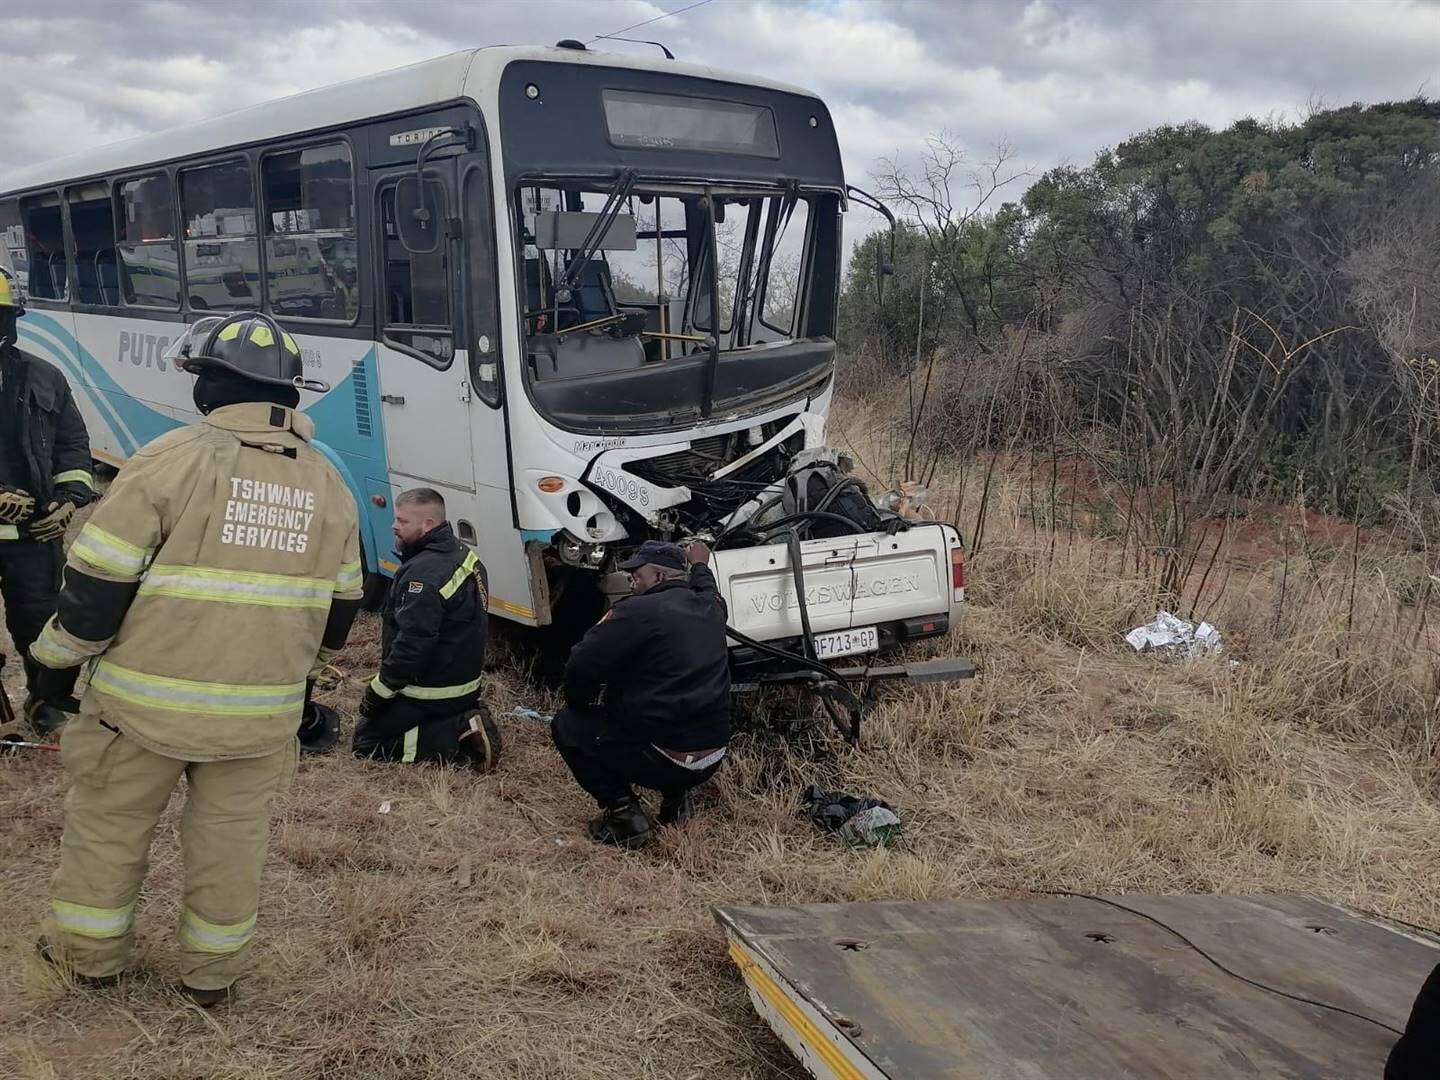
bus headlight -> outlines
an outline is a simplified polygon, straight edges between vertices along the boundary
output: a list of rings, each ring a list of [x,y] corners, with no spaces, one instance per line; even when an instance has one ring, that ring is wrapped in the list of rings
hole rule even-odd
[[[555,550],[561,562],[567,565],[591,569],[599,568],[605,561],[607,550],[605,545],[586,543],[577,539],[567,532],[561,534],[555,541]]]

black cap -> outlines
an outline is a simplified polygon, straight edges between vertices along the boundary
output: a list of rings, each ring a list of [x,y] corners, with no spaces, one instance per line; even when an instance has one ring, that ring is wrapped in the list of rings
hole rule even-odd
[[[684,552],[678,545],[654,540],[644,541],[632,556],[620,564],[620,568],[627,571],[636,569],[644,565],[651,564],[678,570],[685,570],[687,565]]]

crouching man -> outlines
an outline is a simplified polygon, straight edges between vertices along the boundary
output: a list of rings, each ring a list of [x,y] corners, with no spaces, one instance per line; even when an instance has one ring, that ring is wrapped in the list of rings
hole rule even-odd
[[[357,756],[399,763],[464,761],[486,770],[500,752],[495,730],[478,706],[488,627],[486,570],[474,553],[456,538],[447,520],[443,496],[430,488],[406,490],[395,499],[393,529],[401,562],[383,606],[382,663],[365,694],[352,748]]]
[[[689,791],[713,776],[725,754],[730,735],[729,712],[730,684],[725,627],[726,611],[709,566],[711,551],[698,540],[686,548],[648,540],[621,567],[631,573],[631,596],[616,604],[573,650],[565,671],[564,687],[567,705],[551,723],[554,742],[577,782],[598,801],[603,813],[588,826],[591,839],[632,849],[652,840],[656,826],[632,790],[636,785],[661,792],[660,824],[674,824],[689,816]]]

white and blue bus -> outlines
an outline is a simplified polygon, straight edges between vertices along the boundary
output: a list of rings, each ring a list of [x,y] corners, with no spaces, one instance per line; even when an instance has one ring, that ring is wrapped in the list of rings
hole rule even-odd
[[[492,614],[537,627],[560,621],[567,607],[592,618],[614,592],[616,557],[645,538],[717,534],[742,504],[780,482],[798,456],[822,453],[831,395],[846,189],[832,117],[817,96],[792,87],[679,62],[595,52],[570,41],[554,48],[496,47],[462,52],[9,173],[0,180],[3,242],[28,294],[19,344],[58,365],[72,381],[98,460],[118,466],[144,442],[194,419],[190,378],[164,360],[182,325],[210,313],[257,308],[271,312],[301,343],[308,369],[334,388],[305,408],[358,502],[367,571],[393,572],[389,507],[396,491],[425,484],[443,493],[458,535],[478,550],[490,573]],[[962,593],[958,535],[940,528],[804,542],[800,593],[785,544],[758,544],[719,553],[717,567],[736,629],[770,642],[808,631],[826,655],[871,651],[907,637],[941,633]]]

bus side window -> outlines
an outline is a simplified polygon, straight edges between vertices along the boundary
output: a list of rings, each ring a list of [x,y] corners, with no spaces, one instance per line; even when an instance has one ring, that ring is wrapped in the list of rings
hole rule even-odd
[[[453,359],[454,347],[451,314],[448,244],[442,242],[435,253],[418,255],[407,252],[399,240],[395,214],[395,189],[393,185],[382,189],[379,198],[382,253],[382,299],[383,331],[384,337],[438,368],[447,368]],[[442,206],[445,197],[435,186]]]
[[[260,291],[255,206],[249,163],[241,159],[181,171],[180,178],[186,283],[189,306],[194,310],[230,310],[256,308],[260,303]]]
[[[267,295],[270,310],[280,316],[353,322],[358,312],[358,265],[351,160],[348,146],[343,141],[268,155],[261,161],[266,215]]]
[[[70,188],[67,193],[73,241],[77,281],[75,301],[81,304],[117,306],[121,304],[118,260],[115,245],[115,219],[108,183],[98,182]]]
[[[23,225],[29,274],[28,295],[32,298],[64,301],[68,298],[68,262],[65,249],[60,199],[57,194],[49,193],[20,199],[20,212]]]
[[[172,185],[169,177],[163,173],[121,182],[117,186],[116,197],[118,209],[117,249],[121,270],[121,283],[126,305],[174,309],[180,306],[179,263],[175,231],[175,212]]]
[[[472,318],[469,322],[473,385],[480,398],[491,406],[499,405],[501,397],[499,326],[495,217],[488,174],[485,168],[476,167],[467,172],[465,182],[465,227],[468,267],[467,286],[470,296]]]
[[[22,290],[28,295],[28,257],[17,199],[11,198],[0,203],[0,243],[3,243],[5,254],[8,258],[8,264],[14,273]]]

